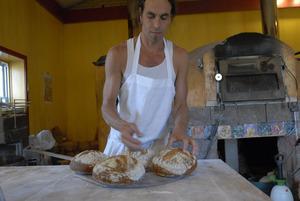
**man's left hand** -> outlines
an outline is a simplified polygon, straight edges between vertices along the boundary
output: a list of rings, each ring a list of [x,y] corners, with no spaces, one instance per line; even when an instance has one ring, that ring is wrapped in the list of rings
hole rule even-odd
[[[171,147],[174,142],[178,141],[182,141],[183,143],[183,151],[187,151],[188,147],[188,144],[191,144],[192,146],[192,154],[196,156],[200,155],[199,154],[199,145],[197,141],[192,139],[189,135],[183,132],[175,131],[173,131],[168,140],[168,144],[166,146],[167,149]]]

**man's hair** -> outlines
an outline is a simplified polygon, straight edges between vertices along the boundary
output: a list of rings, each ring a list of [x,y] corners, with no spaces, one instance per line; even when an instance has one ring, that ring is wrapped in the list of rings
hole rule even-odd
[[[171,5],[171,13],[172,17],[174,17],[176,13],[176,0],[168,0]],[[142,9],[141,10],[141,14],[142,12],[143,14],[145,2],[147,0],[139,0],[138,8]]]

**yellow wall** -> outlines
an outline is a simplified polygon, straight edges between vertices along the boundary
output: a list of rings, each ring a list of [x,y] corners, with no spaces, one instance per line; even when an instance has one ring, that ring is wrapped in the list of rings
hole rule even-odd
[[[279,36],[280,40],[281,40],[290,46],[296,51],[300,51],[300,7],[297,8],[281,9],[280,8],[278,13],[279,17]]]
[[[34,0],[0,0],[0,45],[9,49],[27,56],[27,76],[29,87],[28,99],[33,101],[29,109],[30,134],[36,134],[42,130],[46,129],[50,129],[57,124],[65,131],[67,122],[65,95],[65,72],[62,55],[63,51],[63,25],[47,11]],[[43,72],[47,72],[53,75],[53,91],[54,95],[53,104],[46,105],[43,101]]]
[[[170,29],[166,37],[170,38],[172,41],[180,46],[185,47],[189,52],[197,48],[212,42],[226,39],[226,38],[239,33],[244,32],[261,32],[261,20],[260,11],[255,11],[226,12],[214,13],[201,14],[189,15],[184,15],[176,16]]]
[[[191,51],[206,44],[216,41],[223,40],[233,35],[243,32],[255,32],[262,33],[262,27],[261,14],[260,10],[255,10],[251,11],[225,12],[188,15],[180,15],[175,17],[173,22],[168,31],[166,37],[178,45],[184,47],[189,51]],[[296,51],[300,51],[300,11],[300,7],[296,8],[282,8],[278,9],[279,39],[291,46]]]
[[[0,45],[25,55],[28,57],[28,69],[27,74],[29,85],[29,99],[33,102],[29,109],[30,133],[35,134],[42,130],[58,126],[67,134],[69,139],[82,141],[94,139],[96,132],[97,122],[95,88],[95,66],[91,63],[97,60],[100,56],[105,55],[110,47],[126,40],[128,36],[127,21],[121,20],[81,23],[63,25],[47,11],[34,0],[0,0]],[[259,10],[254,11],[232,12],[186,15],[176,16],[166,37],[174,42],[190,51],[209,43],[220,40],[241,32],[262,32],[261,15]],[[278,9],[280,39],[291,46],[296,51],[300,51],[300,8]],[[53,80],[53,104],[44,104],[43,99],[43,81],[42,76],[43,72],[51,73]]]
[[[127,20],[117,20],[109,22],[105,21],[101,22],[95,22],[72,24],[65,25],[64,39],[65,43],[64,65],[66,73],[66,103],[67,121],[68,123],[67,128],[70,139],[83,141],[86,140],[92,140],[96,137],[97,121],[95,81],[95,66],[92,62],[97,61],[99,57],[107,54],[108,49],[112,46],[124,41],[128,38]],[[104,66],[100,66],[99,68],[104,68]]]

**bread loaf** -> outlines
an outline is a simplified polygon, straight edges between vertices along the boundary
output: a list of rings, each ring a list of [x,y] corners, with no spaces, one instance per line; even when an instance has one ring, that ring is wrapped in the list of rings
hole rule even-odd
[[[128,150],[124,151],[121,155],[125,155],[130,156],[140,161],[143,165],[145,167],[146,171],[150,171],[152,166],[152,159],[155,154],[153,150],[149,149],[144,149],[146,150],[138,151],[132,151]]]
[[[125,155],[116,155],[118,156],[113,156],[106,159],[99,163],[97,163],[93,169],[93,173],[92,174],[93,178],[103,183],[115,185],[125,185],[132,184],[142,179],[145,173],[145,169],[143,165],[136,159],[132,157]]]
[[[157,174],[161,176],[178,176],[187,175],[193,172],[197,166],[197,160],[195,156],[188,152],[183,152],[183,150],[182,149],[178,149],[172,148],[173,149],[168,149],[160,151],[158,154],[153,157],[152,163],[153,163],[152,167],[152,171]]]
[[[73,157],[70,163],[70,168],[74,171],[78,173],[85,174],[92,174],[93,167],[97,164],[96,163],[108,158],[108,156],[100,151],[94,150],[87,150],[78,154]]]

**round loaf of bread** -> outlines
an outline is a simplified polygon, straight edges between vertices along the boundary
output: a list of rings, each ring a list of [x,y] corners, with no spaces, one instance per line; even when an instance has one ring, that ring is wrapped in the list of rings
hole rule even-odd
[[[197,160],[195,156],[188,152],[183,152],[183,150],[181,149],[171,148],[173,149],[166,149],[161,151],[156,155],[153,158],[152,163],[153,163],[152,167],[152,171],[157,174],[161,176],[170,176],[168,177],[187,175],[191,173],[196,169],[197,165]]]
[[[94,150],[86,150],[78,154],[73,157],[70,163],[70,168],[75,172],[82,174],[92,174],[93,167],[99,162],[104,160],[104,159],[108,158],[108,156],[100,151]]]
[[[125,155],[116,155],[118,156],[113,156],[106,159],[99,163],[97,163],[93,169],[93,173],[92,174],[93,178],[103,183],[111,185],[125,185],[132,184],[136,182],[141,181],[145,173],[145,169],[143,165],[136,159],[132,157]]]
[[[155,154],[153,150],[149,149],[144,149],[146,150],[138,151],[132,151],[128,150],[124,151],[121,155],[125,155],[130,156],[138,160],[142,163],[146,170],[151,170],[152,164],[152,159]]]

